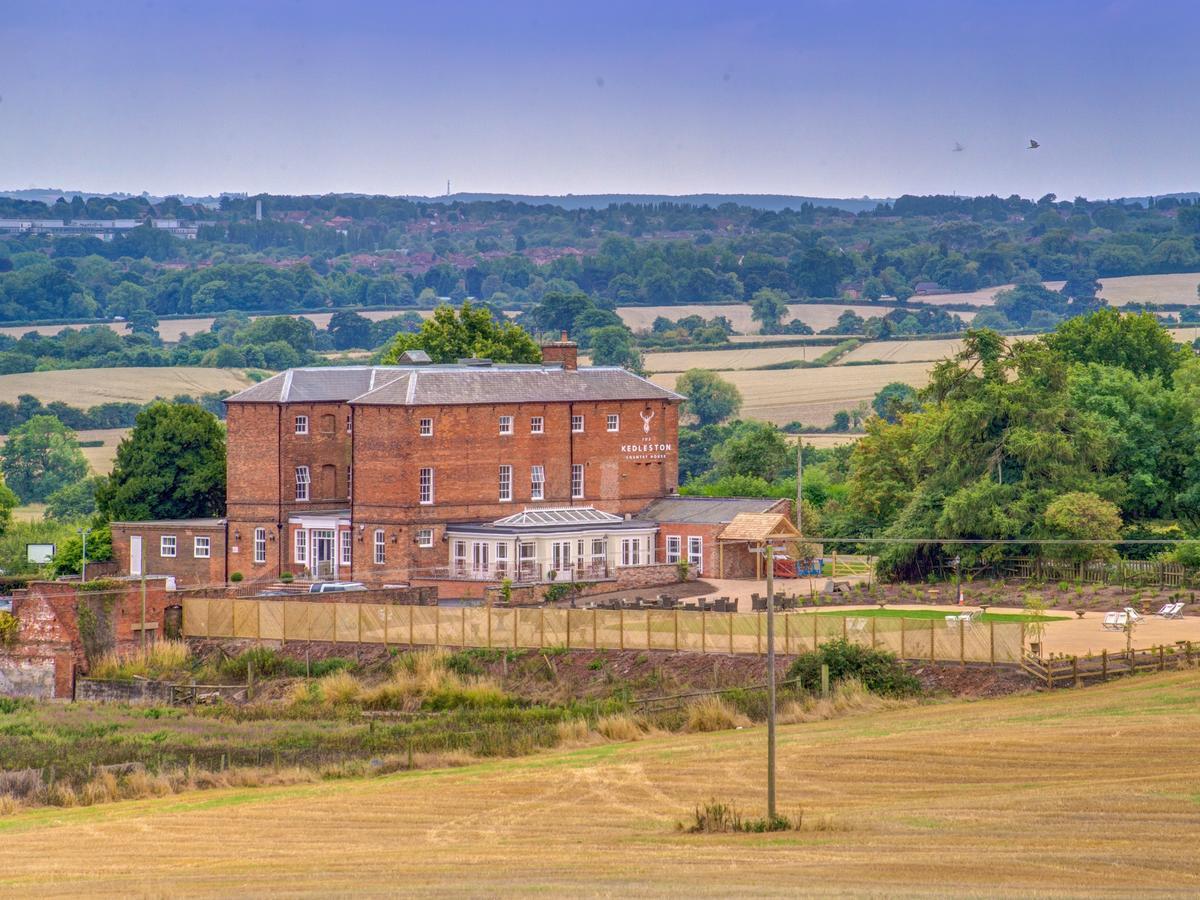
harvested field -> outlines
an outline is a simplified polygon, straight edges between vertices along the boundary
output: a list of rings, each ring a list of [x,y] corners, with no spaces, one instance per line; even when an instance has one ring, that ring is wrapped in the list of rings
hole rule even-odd
[[[940,361],[957,353],[961,347],[961,341],[957,339],[942,339],[938,340],[882,341],[868,342],[856,348],[837,361],[837,365],[874,360],[882,360],[893,363]]]
[[[785,439],[794,444],[802,437],[805,445],[823,449],[856,442],[864,435],[860,433],[813,433],[815,434],[792,435],[785,435]]]
[[[1200,273],[1142,275],[1101,278],[1100,296],[1113,306],[1121,306],[1131,302],[1173,303],[1194,305],[1200,303],[1196,288],[1200,280]],[[934,305],[959,304],[963,303],[981,306],[991,305],[998,292],[1012,288],[1011,284],[964,293],[955,293],[924,296],[914,298]],[[1045,286],[1053,290],[1059,290],[1065,282],[1059,281],[1046,281]]]
[[[919,388],[927,383],[931,363],[912,362],[880,365],[783,370],[751,371],[735,371],[723,373],[722,377],[736,385],[742,393],[744,400],[741,414],[745,418],[756,418],[782,424],[797,420],[809,425],[826,426],[832,423],[835,412],[852,407],[864,400],[869,402],[882,387],[893,381],[904,382]],[[677,375],[664,373],[651,376],[653,382],[669,388],[674,387]]]
[[[81,449],[94,474],[105,475],[110,474],[115,458],[117,447],[122,439],[129,433],[131,429],[86,429],[75,432],[80,442],[103,441],[103,445],[96,447],[82,447]],[[0,448],[7,440],[7,435],[0,435]],[[36,517],[40,519],[40,509]]]
[[[699,315],[707,319],[719,315],[724,316],[732,322],[734,329],[745,334],[758,333],[758,323],[751,318],[749,303],[734,304],[696,304],[672,306],[636,306],[618,307],[616,311],[630,328],[636,331],[650,328],[655,318],[661,315],[674,321],[690,315]],[[786,322],[796,317],[818,331],[833,326],[841,314],[848,309],[865,318],[884,315],[894,307],[885,305],[849,304],[789,304]]]
[[[803,831],[766,834],[692,835],[675,830],[700,803],[732,802],[749,815],[762,815],[764,728],[669,736],[658,735],[446,770],[409,772],[369,779],[276,787],[227,789],[73,809],[41,809],[0,819],[5,860],[0,885],[15,894],[289,894],[392,893],[431,895],[720,896],[763,894],[1000,896],[1195,893],[1200,890],[1200,862],[1188,851],[1200,827],[1193,737],[1200,728],[1200,676],[1186,672],[1133,678],[1094,688],[893,709],[779,728],[780,812],[805,815]]]
[[[151,368],[128,367],[124,368],[79,369],[0,375],[0,402],[15,402],[21,394],[32,394],[44,403],[60,401],[76,407],[84,408],[108,402],[128,402],[145,403],[157,397],[168,399],[181,393],[195,396],[224,390],[237,391],[253,383],[243,370],[194,367],[173,367]]]
[[[758,368],[765,365],[800,360],[812,360],[831,349],[829,345],[809,346],[798,344],[796,346],[753,349],[712,350],[704,351],[651,352],[644,355],[645,367],[648,372],[680,373],[693,368],[720,370],[740,370]]]

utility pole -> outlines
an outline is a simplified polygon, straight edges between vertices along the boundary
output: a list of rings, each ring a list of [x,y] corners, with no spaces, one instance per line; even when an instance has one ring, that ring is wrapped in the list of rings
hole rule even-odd
[[[767,813],[768,823],[774,821],[776,814],[776,686],[775,663],[773,573],[774,547],[768,542],[765,548],[767,604],[767,671],[768,693],[768,738]]]
[[[802,488],[803,466],[803,453],[802,436],[798,436],[797,451],[797,513],[796,517],[799,536],[803,536]]]
[[[81,582],[86,582],[86,568],[87,558],[86,554],[87,548],[87,537],[90,532],[91,528],[85,528],[77,530],[81,537]]]

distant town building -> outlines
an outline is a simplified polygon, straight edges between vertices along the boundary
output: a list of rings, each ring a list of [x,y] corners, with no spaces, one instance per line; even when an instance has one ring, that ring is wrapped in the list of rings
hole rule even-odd
[[[105,219],[77,219],[64,221],[60,219],[0,219],[0,234],[29,234],[71,236],[93,236],[103,240],[110,240],[117,235],[146,224],[184,239],[194,239],[202,225],[212,223],[174,219]]]

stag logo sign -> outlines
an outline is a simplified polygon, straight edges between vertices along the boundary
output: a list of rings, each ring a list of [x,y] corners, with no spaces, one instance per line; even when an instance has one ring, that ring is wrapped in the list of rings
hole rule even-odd
[[[674,449],[673,443],[656,441],[646,437],[640,442],[621,445],[621,453],[626,460],[636,461],[645,460],[665,460]],[[655,411],[651,409],[646,409],[639,414],[643,425],[643,433],[649,436],[652,422],[655,416]]]
[[[643,424],[643,432],[648,435],[650,432],[650,424],[654,417],[655,413],[653,409],[646,409],[639,414]]]

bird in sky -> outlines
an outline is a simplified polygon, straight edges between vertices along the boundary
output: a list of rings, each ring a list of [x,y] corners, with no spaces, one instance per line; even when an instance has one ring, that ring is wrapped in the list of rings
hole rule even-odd
[[[953,148],[952,152],[963,152],[965,149],[961,143],[956,141]]]
[[[1040,144],[1038,141],[1031,138],[1029,141],[1029,146],[1025,149],[1030,150],[1034,150],[1039,148]]]

